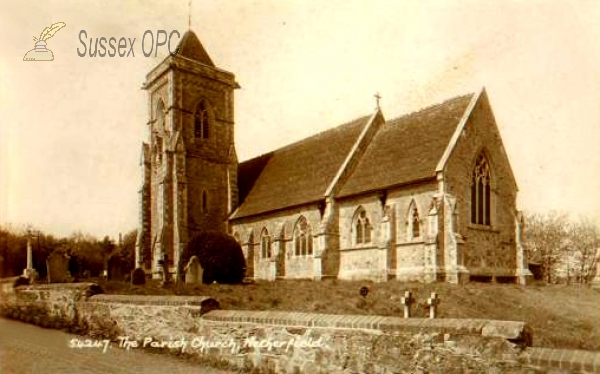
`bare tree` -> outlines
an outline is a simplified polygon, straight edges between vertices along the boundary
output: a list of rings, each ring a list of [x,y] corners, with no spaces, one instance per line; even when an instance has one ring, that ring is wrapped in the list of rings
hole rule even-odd
[[[571,225],[569,229],[569,237],[573,255],[575,268],[574,271],[577,283],[588,284],[594,276],[600,253],[600,232],[599,227],[586,218],[582,217],[579,221]]]
[[[526,244],[532,254],[540,260],[541,264],[543,277],[548,283],[552,283],[555,279],[556,271],[568,249],[568,221],[566,213],[552,212],[544,215],[534,214],[527,216],[527,228],[525,233],[526,239]]]

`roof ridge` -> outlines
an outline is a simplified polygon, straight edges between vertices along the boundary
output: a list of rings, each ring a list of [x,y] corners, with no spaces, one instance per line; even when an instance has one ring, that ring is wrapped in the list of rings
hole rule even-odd
[[[354,119],[343,123],[334,127],[329,128],[317,133],[304,138],[298,140],[275,149],[258,155],[243,161],[240,163],[244,163],[261,158],[279,151],[282,151],[293,147],[314,139],[321,137],[325,134],[329,133],[343,127],[348,126],[362,120],[366,121],[372,117],[372,114],[358,117]]]
[[[477,94],[475,91],[470,93],[456,96],[438,103],[426,106],[421,108],[401,115],[387,121],[386,123],[394,122],[416,115],[420,115],[425,113],[429,111],[433,111],[445,106],[446,106],[452,102],[462,100],[468,97],[471,97]]]

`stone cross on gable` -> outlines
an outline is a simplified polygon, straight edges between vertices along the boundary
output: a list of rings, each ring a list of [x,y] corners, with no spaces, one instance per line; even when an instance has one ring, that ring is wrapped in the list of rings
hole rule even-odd
[[[379,93],[377,92],[374,96],[374,97],[376,100],[376,109],[380,109],[380,101],[381,97]]]
[[[405,293],[403,297],[401,297],[401,302],[403,306],[404,310],[404,318],[409,318],[411,315],[411,307],[415,300],[412,296],[412,293],[409,291],[405,291]]]
[[[432,292],[430,298],[429,297],[427,301],[429,308],[429,318],[436,318],[437,310],[437,309],[438,304],[439,306],[440,300],[435,292]]]

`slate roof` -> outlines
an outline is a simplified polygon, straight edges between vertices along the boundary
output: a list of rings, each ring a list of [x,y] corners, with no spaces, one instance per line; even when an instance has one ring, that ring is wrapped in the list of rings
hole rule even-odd
[[[339,192],[338,197],[350,196],[364,192],[384,189],[393,186],[412,182],[435,176],[436,167],[449,143],[474,94],[470,94],[451,99],[445,102],[393,120],[387,121],[375,136],[350,177]]]
[[[184,57],[200,62],[203,64],[213,67],[215,66],[211,59],[198,38],[195,33],[190,30],[185,33],[180,42],[178,46],[178,55]]]
[[[239,196],[241,204],[231,217],[232,219],[250,216],[270,211],[318,201],[324,198],[325,193],[371,116],[366,116],[343,125],[326,131],[240,164],[238,170],[238,180]]]

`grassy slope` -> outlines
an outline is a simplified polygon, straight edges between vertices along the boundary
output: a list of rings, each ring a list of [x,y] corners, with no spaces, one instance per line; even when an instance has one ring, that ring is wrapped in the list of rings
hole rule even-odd
[[[442,283],[430,284],[387,282],[382,283],[337,281],[333,280],[319,282],[291,281],[263,282],[245,285],[204,285],[193,287],[184,287],[178,290],[173,287],[164,289],[155,282],[150,282],[144,287],[132,287],[122,282],[99,282],[107,293],[152,295],[157,294],[204,295],[218,299],[223,309],[286,310],[338,314],[367,314],[393,316],[402,316],[400,298],[406,290],[412,291],[418,302],[413,307],[413,317],[425,317],[427,312],[423,306],[431,292],[437,292],[441,301],[439,312],[440,318],[479,318],[526,321],[534,329],[534,346],[596,350],[600,350],[600,291],[584,287],[555,285],[550,286],[536,285],[525,287],[509,284],[494,284],[472,283],[462,286]],[[359,289],[366,285],[370,291],[366,299],[359,295]]]

